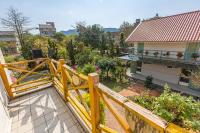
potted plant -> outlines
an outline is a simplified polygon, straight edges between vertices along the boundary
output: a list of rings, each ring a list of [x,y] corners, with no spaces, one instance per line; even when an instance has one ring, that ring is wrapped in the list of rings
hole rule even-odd
[[[155,57],[157,57],[159,53],[160,52],[155,52],[153,53]]]
[[[199,54],[197,53],[192,53],[191,57],[195,60],[197,60],[198,57],[199,59]]]
[[[166,56],[170,56],[170,52],[168,50],[166,53]]]
[[[145,52],[145,55],[148,55],[149,53],[147,49]]]
[[[178,59],[181,59],[183,57],[183,53],[182,52],[178,52],[176,56],[177,56]]]

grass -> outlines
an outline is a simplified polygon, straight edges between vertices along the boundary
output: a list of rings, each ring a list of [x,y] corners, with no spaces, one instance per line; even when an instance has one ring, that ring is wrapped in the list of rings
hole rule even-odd
[[[117,82],[115,79],[109,78],[103,78],[105,79],[101,80],[101,84],[102,83],[111,89],[116,92],[118,92],[123,91],[121,90],[128,88],[126,87],[130,86],[131,83],[127,80],[124,79],[122,83],[122,80],[121,82]]]

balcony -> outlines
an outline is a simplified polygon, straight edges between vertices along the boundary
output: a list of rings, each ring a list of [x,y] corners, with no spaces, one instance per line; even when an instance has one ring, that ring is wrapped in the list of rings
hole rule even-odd
[[[166,132],[170,133],[187,132],[186,129],[181,128],[178,126],[171,123],[168,123],[148,110],[131,101],[110,89],[99,82],[99,75],[96,73],[92,73],[87,76],[77,72],[65,64],[64,60],[60,60],[58,61],[47,58],[42,58],[33,60],[23,61],[12,63],[0,64],[1,85],[4,86],[3,88],[9,99],[8,105],[5,105],[5,111],[9,111],[8,119],[12,118],[11,132],[32,132],[36,133],[45,132],[63,132],[76,133],[87,132],[98,133],[103,132],[110,133],[138,132],[145,133]],[[101,121],[102,115],[101,116],[102,110],[105,113],[105,119],[112,119],[112,124]],[[88,95],[89,101],[88,103],[84,95]],[[2,118],[6,115],[0,114]],[[103,102],[104,108],[102,109],[102,105]]]
[[[184,65],[188,66],[194,65],[192,66],[200,65],[200,53],[187,53],[179,51],[173,51],[155,50],[141,50],[139,51],[133,48],[129,48],[131,49],[128,49],[128,53],[133,55],[137,55],[140,59],[146,62],[150,62],[149,63],[153,62],[164,63],[168,65],[172,64],[176,63],[175,64],[179,66]]]

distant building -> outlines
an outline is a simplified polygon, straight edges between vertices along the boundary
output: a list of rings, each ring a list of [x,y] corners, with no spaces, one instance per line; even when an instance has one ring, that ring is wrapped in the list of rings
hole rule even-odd
[[[56,33],[56,29],[54,23],[55,22],[46,22],[46,24],[39,24],[39,27],[40,35],[45,36],[51,36]]]
[[[17,52],[17,45],[19,45],[19,42],[14,31],[0,31],[0,43],[4,43],[7,45],[2,48],[0,49],[2,49],[2,53],[5,55],[6,54],[16,54]]]

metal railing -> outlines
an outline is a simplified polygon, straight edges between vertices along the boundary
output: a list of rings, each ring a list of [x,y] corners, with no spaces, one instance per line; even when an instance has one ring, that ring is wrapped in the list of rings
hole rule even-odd
[[[151,112],[117,93],[113,91],[99,82],[99,75],[96,73],[92,73],[87,76],[76,72],[75,70],[66,65],[64,60],[62,58],[58,61],[52,59],[44,58],[45,59],[40,59],[28,61],[24,61],[13,63],[0,64],[0,74],[4,84],[7,92],[10,98],[14,98],[18,96],[20,92],[28,91],[36,86],[44,85],[45,84],[51,83],[61,95],[66,102],[70,104],[84,123],[90,130],[92,133],[96,133],[105,132],[110,133],[119,132],[105,124],[100,121],[101,117],[101,112],[100,103],[103,102],[107,110],[111,113],[122,128],[124,132],[166,132],[170,133],[179,132],[187,132],[186,130],[179,127],[173,124],[169,124],[164,120],[158,117]],[[10,84],[7,76],[6,69],[23,72],[22,73],[15,82]],[[22,79],[26,78],[33,74],[34,75],[40,75],[36,79],[28,81]],[[43,73],[37,69],[41,67],[45,67],[50,72],[46,73]],[[116,110],[116,105],[123,109],[126,117],[125,118],[117,108]],[[84,97],[85,93],[89,95],[89,105]],[[33,67],[29,68],[32,61],[38,63]],[[134,122],[134,124],[130,123]]]
[[[200,52],[195,52],[191,53],[191,52],[186,53],[182,51],[174,51],[158,50],[151,50],[147,49],[143,50],[138,50],[134,48],[130,48],[132,49],[128,49],[127,52],[130,54],[136,55],[142,58],[142,59],[145,58],[163,59],[170,60],[182,61],[189,62],[200,62]]]

